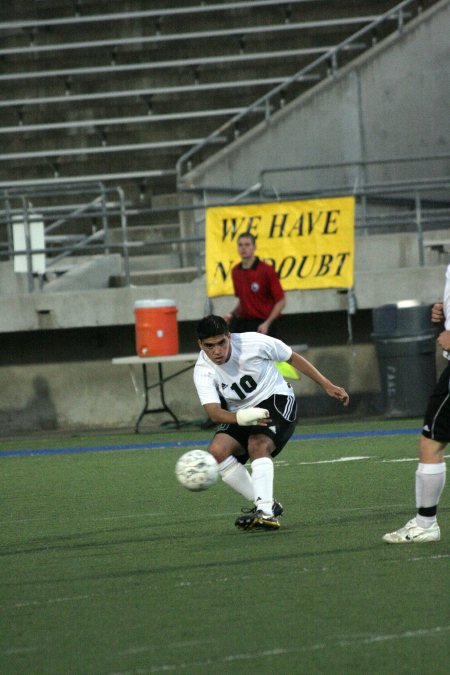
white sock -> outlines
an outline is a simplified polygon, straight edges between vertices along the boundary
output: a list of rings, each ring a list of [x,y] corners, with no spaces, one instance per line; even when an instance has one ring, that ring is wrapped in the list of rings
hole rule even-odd
[[[446,476],[446,465],[444,461],[443,463],[429,464],[419,463],[416,473],[415,489],[416,497],[416,508],[428,508],[437,506],[445,484]],[[428,528],[436,522],[436,515],[426,516],[417,514],[416,517],[417,524],[421,527]]]
[[[253,460],[252,465],[252,473],[254,496],[254,502],[257,510],[262,510],[265,515],[273,515],[273,488],[274,468],[272,459],[268,457],[264,457]]]
[[[229,456],[228,458],[219,464],[219,471],[223,481],[233,489],[249,501],[253,501],[253,484],[251,476],[245,467],[237,461],[237,459],[233,456]]]

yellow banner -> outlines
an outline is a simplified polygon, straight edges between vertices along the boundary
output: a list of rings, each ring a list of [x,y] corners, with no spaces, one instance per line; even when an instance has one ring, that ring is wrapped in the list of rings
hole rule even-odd
[[[206,265],[207,293],[209,297],[234,294],[231,273],[232,267],[241,261],[237,252],[237,239],[240,234],[248,232],[256,236],[256,256],[275,266],[284,290],[332,288],[349,288],[353,286],[354,250],[354,222],[355,200],[353,196],[336,198],[213,207],[206,210]]]

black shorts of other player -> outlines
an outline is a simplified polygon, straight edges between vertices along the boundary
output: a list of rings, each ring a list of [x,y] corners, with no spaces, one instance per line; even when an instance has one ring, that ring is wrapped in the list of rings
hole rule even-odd
[[[428,438],[439,442],[446,443],[450,442],[450,363],[442,373],[429,399],[424,419],[424,423],[422,431],[422,435]]]
[[[287,395],[275,394],[268,399],[257,404],[257,406],[268,410],[272,423],[269,427],[261,426],[250,426],[246,427],[235,424],[222,424],[218,427],[215,435],[225,433],[235,439],[242,446],[242,451],[237,451],[233,454],[241,464],[245,464],[249,458],[248,449],[248,438],[256,433],[266,435],[273,439],[275,446],[272,457],[278,455],[285,446],[295,430],[297,417],[297,407],[296,400],[294,395]]]

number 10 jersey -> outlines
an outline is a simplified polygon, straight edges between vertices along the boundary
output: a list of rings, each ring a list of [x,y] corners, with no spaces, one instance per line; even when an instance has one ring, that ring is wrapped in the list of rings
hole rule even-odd
[[[280,340],[255,332],[231,333],[231,352],[229,360],[225,364],[218,365],[211,361],[203,350],[200,353],[194,369],[194,382],[201,404],[216,403],[221,403],[220,396],[226,401],[228,409],[233,412],[243,408],[254,407],[274,394],[292,395],[292,389],[286,382],[275,366],[276,361],[286,361],[292,356],[292,349]]]

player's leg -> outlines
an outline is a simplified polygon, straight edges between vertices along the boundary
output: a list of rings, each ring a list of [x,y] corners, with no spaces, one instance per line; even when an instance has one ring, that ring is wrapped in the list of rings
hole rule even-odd
[[[260,511],[264,516],[273,516],[273,495],[274,467],[272,457],[272,453],[275,449],[275,443],[271,437],[261,434],[253,434],[249,437],[248,446],[249,455],[251,463],[253,488],[253,499],[256,512]]]
[[[252,471],[253,493],[254,508],[249,511],[243,511],[245,515],[239,516],[235,522],[236,527],[243,530],[267,529],[274,530],[280,528],[280,522],[277,517],[283,514],[283,506],[273,498],[273,490],[274,468],[271,454],[275,449],[275,444],[271,437],[262,433],[253,433],[249,438],[248,447]]]
[[[259,405],[267,409],[273,424],[265,428],[252,429],[248,441],[248,451],[251,462],[255,506],[251,515],[239,517],[236,521],[236,526],[242,529],[255,529],[260,528],[275,529],[281,526],[277,517],[283,513],[283,506],[273,498],[274,470],[273,457],[282,450],[295,430],[296,416],[295,396],[275,395]]]
[[[415,481],[416,506],[417,510],[416,517],[407,522],[405,526],[394,532],[386,533],[383,537],[384,541],[391,544],[436,542],[440,540],[440,530],[437,520],[437,512],[439,500],[445,484],[446,468],[443,455],[445,444],[430,440],[422,436],[420,442],[420,461],[416,472]],[[431,457],[435,461],[427,461]]]
[[[223,481],[233,489],[249,501],[253,501],[253,485],[252,478],[244,465],[237,460],[233,453],[238,454],[245,452],[238,440],[226,433],[218,432],[213,438],[209,447],[209,451],[215,458],[219,465],[219,472]],[[233,425],[227,425],[229,428]]]
[[[440,497],[444,488],[446,476],[446,465],[444,459],[444,451],[446,444],[421,436],[420,441],[420,457],[418,467],[416,473],[416,481],[415,485],[417,514],[416,517],[417,525],[422,528],[427,529],[435,526],[437,519],[437,511]]]
[[[437,511],[440,497],[444,488],[446,475],[446,467],[444,457],[444,451],[450,436],[450,367],[447,367],[442,374],[430,399],[425,416],[419,447],[419,462],[415,476],[416,516],[403,527],[396,531],[385,534],[382,539],[388,543],[420,543],[440,541],[440,529],[437,522]]]

